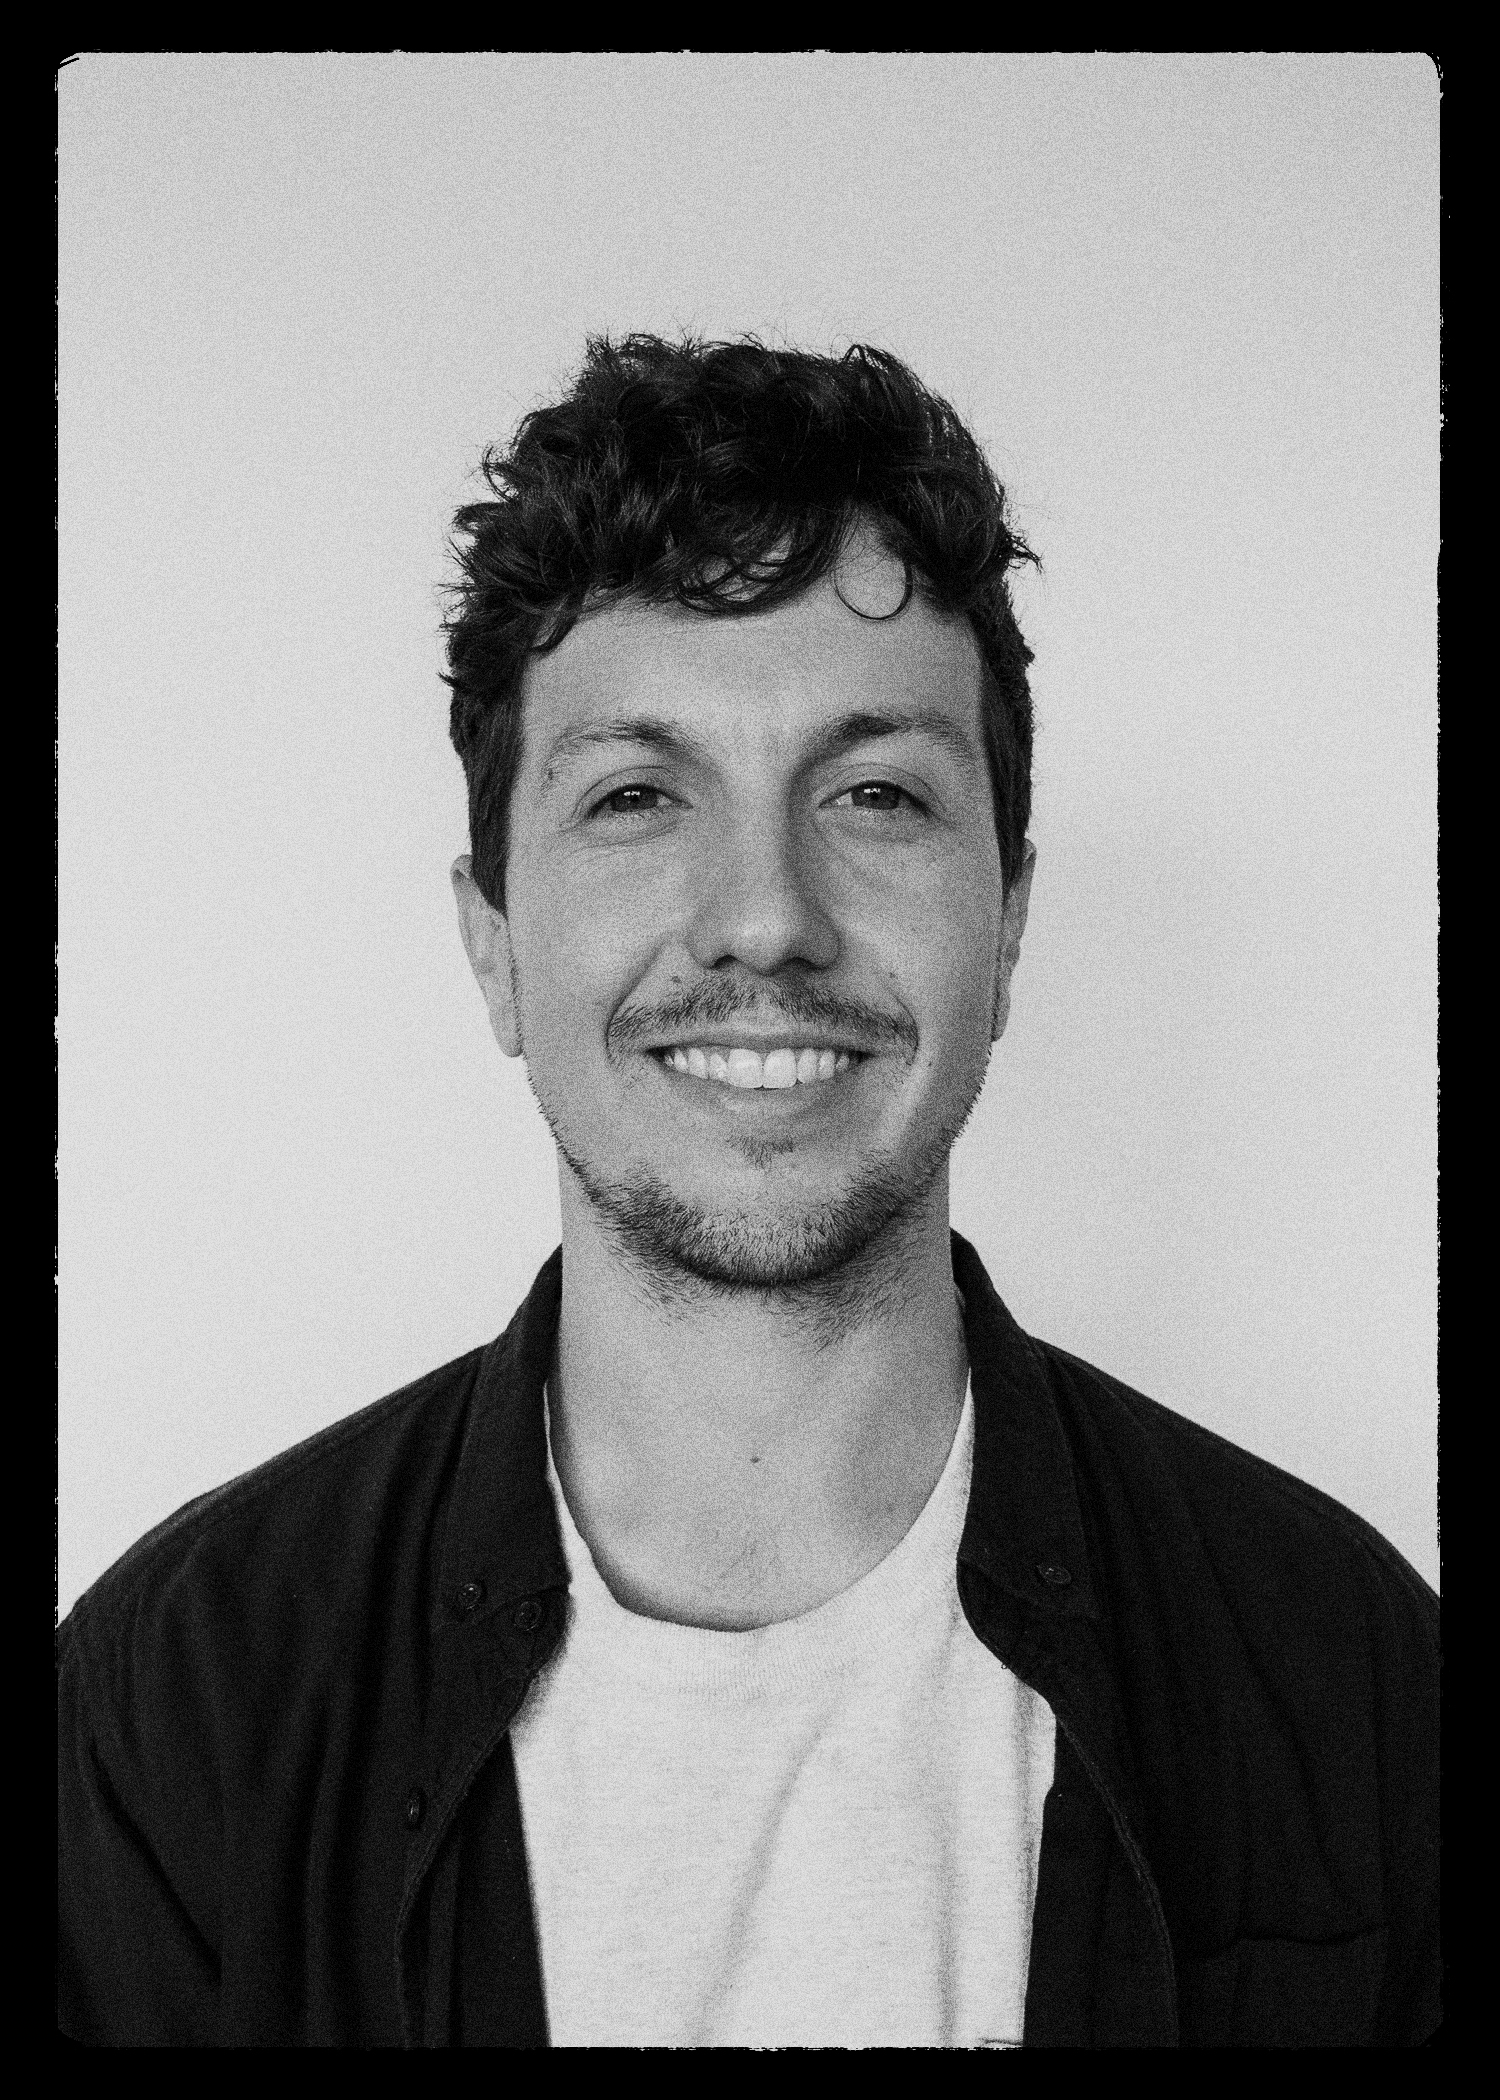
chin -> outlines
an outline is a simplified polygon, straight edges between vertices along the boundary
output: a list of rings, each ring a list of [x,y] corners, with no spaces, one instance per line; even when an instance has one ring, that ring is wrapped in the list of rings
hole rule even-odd
[[[676,1187],[657,1167],[639,1161],[604,1164],[574,1141],[532,1077],[534,1091],[565,1163],[605,1232],[653,1294],[664,1299],[701,1292],[758,1294],[810,1302],[887,1289],[901,1276],[907,1251],[920,1235],[930,1197],[983,1084],[983,1064],[949,1112],[889,1151],[873,1149],[847,1163],[829,1191],[782,1187],[774,1195],[762,1185],[759,1200],[724,1202],[725,1188]],[[746,1157],[752,1166],[766,1168],[791,1147],[782,1139],[756,1139],[766,1157]]]
[[[946,1147],[937,1161],[917,1174],[889,1163],[867,1168],[838,1198],[821,1202],[790,1201],[773,1209],[718,1209],[685,1198],[655,1175],[642,1171],[616,1183],[601,1179],[575,1158],[567,1159],[595,1211],[627,1256],[659,1287],[678,1288],[689,1281],[721,1292],[798,1293],[858,1266],[878,1248],[894,1251],[905,1225],[918,1211],[946,1154]]]

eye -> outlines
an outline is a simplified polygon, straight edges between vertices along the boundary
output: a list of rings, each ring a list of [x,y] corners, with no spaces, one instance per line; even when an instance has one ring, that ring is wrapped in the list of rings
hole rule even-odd
[[[666,807],[670,799],[662,789],[645,783],[629,783],[611,790],[590,809],[590,815],[596,817],[626,817],[658,814]]]
[[[900,814],[907,811],[920,813],[922,806],[908,791],[888,781],[868,781],[846,790],[834,798],[833,806],[884,814]]]

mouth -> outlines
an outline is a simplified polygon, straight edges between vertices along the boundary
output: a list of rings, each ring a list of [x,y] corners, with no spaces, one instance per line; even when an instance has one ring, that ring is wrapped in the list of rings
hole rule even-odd
[[[784,1090],[824,1086],[866,1061],[866,1054],[832,1046],[771,1046],[763,1051],[741,1046],[679,1045],[662,1048],[651,1053],[667,1070],[696,1081],[741,1090]]]

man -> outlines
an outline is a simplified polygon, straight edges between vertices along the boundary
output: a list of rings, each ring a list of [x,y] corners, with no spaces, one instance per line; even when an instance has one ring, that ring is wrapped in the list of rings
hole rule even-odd
[[[593,344],[578,383],[487,464],[494,498],[459,513],[462,578],[449,631],[453,735],[468,776],[472,851],[453,870],[463,937],[501,1049],[526,1067],[558,1145],[563,1241],[505,1336],[179,1513],[102,1578],[62,1627],[61,2024],[89,2043],[885,2046],[1423,2044],[1438,2030],[1436,1599],[1391,1547],[1334,1502],[1015,1328],[974,1251],[948,1229],[948,1158],[1005,1024],[1031,884],[1029,688],[1006,576],[1030,555],[972,438],[895,359],[632,340]]]

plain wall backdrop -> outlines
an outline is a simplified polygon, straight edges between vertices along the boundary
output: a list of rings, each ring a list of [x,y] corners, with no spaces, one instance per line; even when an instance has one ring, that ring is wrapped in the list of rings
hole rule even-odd
[[[184,1501],[497,1333],[557,1238],[554,1154],[519,1067],[496,1052],[457,937],[447,867],[466,842],[461,772],[448,744],[438,625],[445,536],[483,448],[568,378],[588,331],[753,332],[823,351],[864,339],[896,350],[971,421],[1046,564],[1018,600],[1035,656],[1037,879],[1010,1027],[954,1164],[954,1211],[1021,1323],[1352,1504],[1436,1582],[1436,568],[1438,537],[1438,77],[1420,56],[85,56],[61,72],[60,1601],[63,1609],[139,1534]]]

